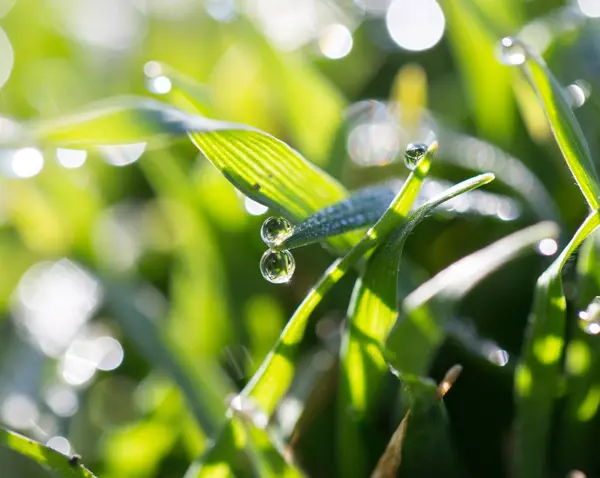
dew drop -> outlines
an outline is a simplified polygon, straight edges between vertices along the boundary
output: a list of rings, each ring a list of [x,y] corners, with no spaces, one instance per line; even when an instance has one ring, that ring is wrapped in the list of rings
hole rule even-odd
[[[261,237],[264,243],[269,247],[274,247],[290,236],[293,231],[293,226],[288,220],[282,217],[277,217],[273,216],[266,219],[261,228]]]
[[[423,158],[427,151],[427,145],[420,143],[409,143],[405,149],[404,160],[406,166],[411,172],[415,168],[419,161]]]
[[[498,57],[501,63],[511,66],[515,66],[523,64],[528,56],[522,43],[517,39],[513,37],[505,37],[500,41],[498,49]]]
[[[277,284],[287,283],[291,278],[295,270],[295,261],[293,256],[289,250],[275,251],[269,249],[263,255],[260,262],[260,269],[262,274],[265,279],[272,283]]]

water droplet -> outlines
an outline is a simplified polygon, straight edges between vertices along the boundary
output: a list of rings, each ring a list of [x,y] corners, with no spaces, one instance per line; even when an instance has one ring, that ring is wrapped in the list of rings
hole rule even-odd
[[[423,158],[427,151],[427,145],[420,143],[409,143],[405,149],[404,160],[406,166],[411,172],[415,168],[419,161]]]
[[[522,43],[517,39],[513,37],[505,37],[500,41],[498,51],[498,57],[501,63],[511,66],[520,65],[524,63],[527,57],[527,53]]]
[[[293,255],[287,250],[279,251],[267,250],[260,260],[260,269],[262,274],[265,279],[272,283],[279,284],[288,282],[291,278],[295,270],[295,261]]]
[[[269,247],[274,247],[290,236],[293,231],[293,226],[288,220],[282,217],[269,217],[264,222],[261,228],[261,237],[264,243]]]
[[[591,91],[590,85],[586,82],[581,80],[576,80],[572,85],[567,86],[566,90],[568,95],[568,99],[572,108],[578,108],[584,105],[586,101],[590,95]]]

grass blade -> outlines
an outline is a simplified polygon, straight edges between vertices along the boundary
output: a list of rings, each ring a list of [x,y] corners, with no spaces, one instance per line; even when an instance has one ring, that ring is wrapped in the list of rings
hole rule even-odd
[[[434,143],[409,176],[404,185],[382,217],[344,257],[336,260],[325,272],[321,278],[306,296],[283,330],[278,340],[248,384],[241,393],[242,400],[253,400],[259,408],[270,417],[274,411],[277,404],[290,385],[294,374],[293,358],[303,338],[310,316],[325,294],[370,250],[379,244],[398,225],[404,220],[417,196],[424,179],[430,168],[432,158],[437,148],[437,143]],[[198,462],[194,463],[186,475],[186,478],[196,477],[194,470],[201,469],[203,462],[214,462],[215,455],[238,447],[231,440],[233,436],[233,425],[231,419],[224,426],[211,451]]]
[[[214,120],[187,113],[155,100],[131,97],[110,100],[91,105],[86,111],[66,117],[29,124],[30,135],[20,139],[20,143],[41,142],[45,144],[77,147],[82,148],[104,145],[127,144],[187,135],[201,152],[233,185],[247,196],[295,221],[302,220],[320,209],[346,198],[349,194],[341,184],[305,159],[296,151],[283,142],[266,133],[246,125]],[[347,249],[361,237],[357,233],[332,239],[330,244],[339,249]]]
[[[600,235],[597,230],[584,243],[580,251],[577,264],[578,286],[577,310],[583,311],[588,317],[574,317],[569,327],[569,341],[565,353],[565,374],[568,393],[561,419],[561,426],[559,439],[560,465],[565,469],[591,470],[596,459],[595,440],[596,423],[600,402],[600,342],[600,338],[595,334],[585,329],[598,323],[593,309],[597,306],[588,307],[600,293]]]
[[[348,314],[350,318],[349,327],[345,330],[340,352],[341,356],[341,389],[338,406],[340,428],[339,432],[341,452],[342,476],[365,476],[366,459],[362,456],[361,429],[363,421],[376,396],[383,377],[387,371],[386,363],[381,351],[381,346],[393,326],[396,315],[396,280],[398,276],[398,266],[405,242],[418,223],[425,218],[430,211],[444,202],[489,183],[495,177],[490,174],[484,174],[458,184],[421,206],[408,218],[407,222],[388,238],[373,254],[369,259],[364,276],[357,281]]]
[[[0,428],[0,445],[16,452],[38,463],[44,468],[56,473],[60,478],[95,478],[94,474],[82,465],[81,465],[76,457],[71,458],[50,448],[21,435],[5,429]]]
[[[399,307],[400,315],[392,331],[386,341],[386,356],[392,368],[402,373],[425,375],[432,358],[445,335],[445,323],[451,313],[443,313],[443,316],[436,317],[430,307],[432,303],[440,303],[442,311],[450,311],[452,306],[484,278],[505,264],[531,249],[542,239],[557,236],[559,231],[556,225],[550,222],[543,222],[507,236],[486,247],[467,256],[451,265],[423,284],[405,298],[397,298],[402,301]]]
[[[527,50],[526,59],[521,68],[530,83],[534,89],[542,105],[554,136],[572,174],[584,197],[592,210],[597,210],[600,206],[600,185],[588,145],[581,128],[566,98],[563,88],[549,70],[543,59]],[[527,48],[517,40],[513,40],[525,50]]]
[[[517,470],[516,477],[533,478],[546,476],[548,445],[554,401],[559,391],[560,372],[560,362],[563,353],[565,329],[566,301],[563,290],[561,273],[566,262],[577,248],[600,224],[600,215],[595,210],[583,223],[566,247],[552,264],[540,277],[537,282],[533,309],[521,361],[517,367],[515,378],[515,387],[517,407],[516,422]]]

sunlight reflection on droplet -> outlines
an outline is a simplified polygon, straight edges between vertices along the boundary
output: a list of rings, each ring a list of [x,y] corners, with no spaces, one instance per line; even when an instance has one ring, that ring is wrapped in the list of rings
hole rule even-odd
[[[581,320],[589,320],[588,313],[585,311],[579,311],[578,316]]]
[[[410,51],[422,51],[433,47],[441,40],[445,27],[445,18],[442,10],[436,0],[394,0],[387,11],[386,20],[387,29],[392,38],[400,47]]]
[[[57,416],[64,417],[69,417],[75,414],[78,408],[78,397],[74,390],[67,386],[55,385],[47,389],[44,394],[45,400],[49,407]]]
[[[577,3],[582,13],[587,17],[596,18],[600,17],[600,1],[596,0],[577,0]]]
[[[46,444],[47,446],[64,455],[69,455],[71,451],[71,446],[69,442],[65,437],[59,436],[54,436],[48,440]]]
[[[257,216],[264,214],[268,211],[268,207],[261,204],[248,197],[244,198],[244,206],[247,212],[252,215]]]
[[[42,262],[31,267],[22,277],[16,291],[15,303],[13,307],[13,316],[17,323],[25,329],[32,340],[48,355],[56,357],[70,344],[83,324],[91,317],[99,303],[101,295],[100,287],[96,280],[72,262],[64,259],[54,263]]]
[[[596,322],[590,322],[585,325],[584,326],[584,330],[589,334],[593,335],[597,335],[600,331],[600,324]]]
[[[581,80],[577,80],[566,88],[570,102],[571,106],[574,108],[578,108],[584,105],[589,97],[591,92],[591,88],[589,84]]]
[[[542,255],[549,256],[554,255],[558,249],[558,245],[557,241],[551,238],[545,238],[539,242],[538,246],[538,250]]]
[[[353,41],[352,34],[346,26],[338,23],[327,26],[321,33],[319,39],[319,48],[324,56],[331,59],[340,59],[346,56],[351,52],[353,45]]]
[[[488,357],[490,361],[500,366],[505,366],[508,362],[509,358],[509,354],[506,350],[500,349],[499,348],[494,350],[490,353]]]
[[[40,173],[43,168],[44,160],[42,153],[37,148],[26,147],[13,152],[11,164],[12,171],[17,177],[24,178],[29,178],[35,176]]]
[[[172,85],[171,81],[168,77],[164,76],[159,76],[154,78],[150,78],[147,82],[147,86],[149,91],[156,94],[165,94],[171,91]]]
[[[587,475],[583,472],[579,470],[572,470],[567,474],[566,478],[587,478]]]
[[[83,150],[57,148],[56,153],[59,164],[65,168],[70,169],[78,168],[82,166],[85,162],[87,158],[87,151]]]
[[[138,160],[144,152],[147,145],[146,141],[141,143],[137,143],[125,145],[118,145],[100,146],[99,148],[103,155],[103,156],[107,163],[116,166],[126,166]]]
[[[17,393],[14,393],[3,399],[0,408],[0,417],[5,424],[13,428],[21,430],[32,427],[37,421],[39,417],[39,410],[35,403],[29,396]]]
[[[260,408],[252,398],[237,394],[230,402],[229,413],[232,413],[244,419],[249,419],[257,428],[264,429],[267,427],[269,419],[267,414]]]
[[[6,34],[2,28],[0,28],[0,88],[4,85],[9,78],[11,74],[13,68],[14,62],[14,54],[12,46],[10,41]]]

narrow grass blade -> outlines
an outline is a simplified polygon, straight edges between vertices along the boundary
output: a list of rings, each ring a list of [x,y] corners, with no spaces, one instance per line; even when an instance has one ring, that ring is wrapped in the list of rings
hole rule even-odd
[[[305,159],[296,151],[283,142],[264,132],[246,125],[214,120],[187,113],[155,100],[132,97],[118,98],[94,104],[84,111],[70,116],[30,123],[27,129],[30,133],[18,141],[22,144],[39,143],[51,145],[85,148],[105,145],[128,144],[187,135],[201,152],[233,185],[247,196],[271,208],[294,221],[298,221],[331,204],[346,198],[349,194],[341,184]],[[342,250],[347,249],[360,239],[360,234],[351,234],[330,240],[331,245]]]
[[[515,373],[515,387],[517,407],[516,418],[516,478],[541,478],[545,476],[548,457],[548,444],[554,402],[558,394],[566,324],[566,299],[563,291],[561,272],[568,259],[579,246],[600,224],[600,215],[595,210],[583,223],[569,243],[554,262],[540,277],[537,282],[533,308],[521,360]]]
[[[600,337],[595,333],[598,322],[596,296],[600,295],[600,235],[597,229],[584,243],[580,251],[577,264],[578,286],[577,308],[569,328],[569,342],[566,348],[564,361],[567,394],[561,418],[559,441],[560,465],[562,469],[592,470],[597,458],[595,439],[600,401]]]
[[[366,472],[366,460],[362,452],[361,427],[368,410],[372,405],[387,369],[381,348],[394,323],[396,316],[396,286],[399,262],[405,242],[416,226],[430,211],[444,202],[489,183],[495,177],[490,174],[484,174],[458,184],[426,203],[411,214],[404,225],[400,226],[373,254],[369,259],[364,276],[357,281],[348,314],[350,318],[349,326],[344,333],[340,352],[341,356],[341,389],[338,403],[341,472],[343,476],[364,476]]]
[[[481,12],[494,17],[494,24],[501,24],[500,30],[504,31],[518,25],[522,8],[519,2],[510,1],[480,2],[469,0],[445,0],[440,2],[445,13],[448,23],[448,36],[451,47],[465,85],[465,95],[470,104],[479,134],[500,144],[508,144],[513,135],[516,111],[511,88],[511,73],[496,61],[494,53],[496,43],[500,37],[489,22],[485,22],[485,17]]]
[[[462,370],[458,364],[447,372],[445,377],[437,387],[431,380],[413,376],[406,376],[403,380],[403,398],[408,410],[385,450],[371,476],[373,478],[415,477],[430,476],[458,477],[463,475],[455,454],[449,434],[449,418],[442,399],[452,386]]]
[[[399,297],[399,316],[395,325],[386,340],[386,357],[391,367],[400,373],[426,374],[431,360],[445,336],[446,322],[454,304],[463,297],[484,278],[510,261],[531,250],[544,238],[556,238],[559,232],[557,226],[550,222],[543,222],[512,234],[486,247],[467,256],[451,265],[423,284],[405,298]],[[440,305],[441,314],[434,314],[430,306],[436,303]]]
[[[288,322],[276,343],[241,394],[244,400],[252,399],[267,416],[272,416],[278,402],[290,386],[295,370],[293,359],[302,340],[311,314],[323,297],[366,253],[384,240],[406,217],[430,168],[432,158],[437,148],[437,143],[434,143],[409,176],[404,185],[382,217],[344,257],[336,260],[325,272],[321,278],[308,294]],[[214,453],[209,453],[193,464],[185,478],[195,477],[193,470],[201,468],[201,463],[214,461],[214,454],[235,448],[235,444],[230,441],[225,445],[223,441],[232,440],[231,421],[226,424],[213,449]]]
[[[16,452],[36,462],[44,468],[51,471],[61,478],[95,478],[95,475],[80,463],[78,457],[68,457],[50,448],[14,432],[0,428],[0,445]]]
[[[542,58],[526,50],[526,46],[522,44],[517,40],[512,40],[526,52],[526,58],[521,68],[530,83],[534,89],[543,107],[555,138],[569,168],[584,197],[592,210],[597,210],[600,206],[600,185],[588,144],[568,102],[563,88],[549,70]]]

